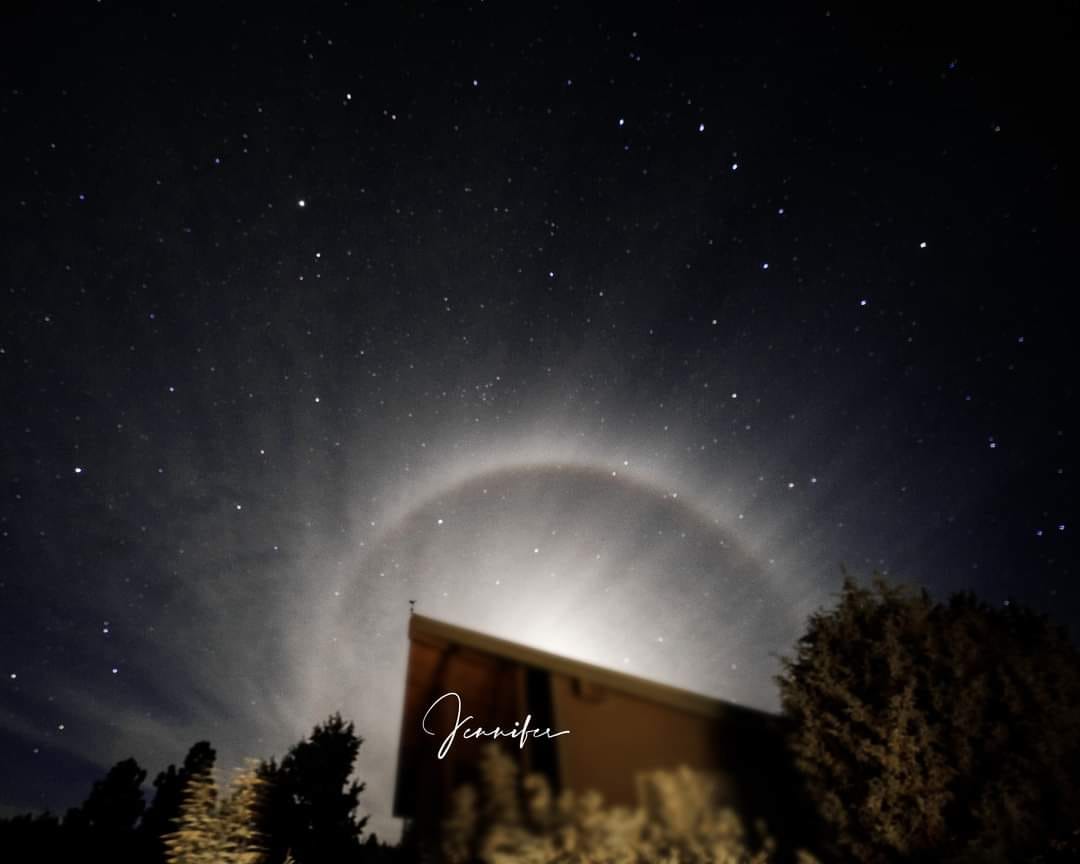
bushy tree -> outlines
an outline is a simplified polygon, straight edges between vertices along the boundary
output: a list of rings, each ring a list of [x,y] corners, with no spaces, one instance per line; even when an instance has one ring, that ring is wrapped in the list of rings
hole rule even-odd
[[[784,711],[793,719],[794,754],[838,852],[864,862],[911,860],[1011,861],[1068,832],[1080,808],[1080,656],[1064,634],[1044,618],[1014,604],[992,609],[968,594],[956,595],[946,604],[934,603],[928,596],[876,580],[871,590],[846,580],[837,607],[815,614],[779,678]]]
[[[271,861],[280,861],[290,852],[298,864],[316,864],[357,860],[361,849],[360,838],[367,820],[356,816],[359,796],[365,785],[351,780],[354,763],[363,739],[356,735],[353,725],[334,713],[326,722],[315,727],[310,736],[292,747],[279,765],[273,760],[260,766],[259,776],[269,784],[263,826]]]

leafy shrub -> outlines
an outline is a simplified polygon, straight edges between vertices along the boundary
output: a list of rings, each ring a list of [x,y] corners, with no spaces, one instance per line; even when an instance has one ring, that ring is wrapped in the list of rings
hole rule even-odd
[[[768,864],[776,844],[760,821],[749,831],[735,810],[718,805],[716,781],[712,776],[683,767],[673,772],[653,771],[637,777],[639,804],[636,808],[605,806],[601,795],[593,790],[578,794],[568,790],[554,796],[546,777],[533,773],[519,780],[516,763],[494,744],[487,746],[481,759],[479,788],[467,784],[454,790],[450,812],[442,825],[442,854],[449,864],[477,861],[487,864],[613,864]],[[809,864],[815,859],[801,852],[800,861]]]

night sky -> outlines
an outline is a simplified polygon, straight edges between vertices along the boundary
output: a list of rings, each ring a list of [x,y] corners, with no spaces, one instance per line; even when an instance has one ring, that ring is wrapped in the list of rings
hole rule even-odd
[[[784,7],[659,4],[643,14],[491,2],[466,6],[340,2],[291,10],[81,2],[62,7],[7,4],[0,20],[0,468],[0,812],[72,806],[112,762],[133,754],[151,775],[209,737],[223,767],[280,754],[335,709],[357,723],[369,827],[393,835],[390,805],[402,700],[409,599],[422,614],[767,710],[779,707],[772,676],[812,610],[831,601],[847,569],[862,581],[878,571],[941,596],[970,588],[990,603],[1025,602],[1077,631],[1074,312],[1077,248],[1076,3],[1025,6],[1025,18],[920,11],[906,3],[877,18],[810,2]]]

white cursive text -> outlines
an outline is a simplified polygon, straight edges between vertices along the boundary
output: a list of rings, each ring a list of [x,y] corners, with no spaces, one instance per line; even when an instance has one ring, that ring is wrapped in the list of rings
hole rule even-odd
[[[511,730],[502,730],[499,726],[487,731],[481,727],[463,728],[474,717],[468,714],[462,719],[462,702],[458,693],[451,691],[442,695],[429,707],[422,720],[422,730],[429,735],[436,735],[436,732],[428,728],[427,721],[432,710],[444,700],[449,698],[457,702],[457,719],[453,727],[443,740],[436,755],[439,760],[443,759],[449,751],[454,742],[455,738],[460,729],[463,739],[489,737],[495,739],[506,737],[518,739],[519,749],[523,749],[527,739],[531,736],[535,739],[543,737],[553,738],[568,734],[570,730],[556,732],[546,729],[528,728],[532,718],[531,714],[527,714],[523,722],[515,721]]]

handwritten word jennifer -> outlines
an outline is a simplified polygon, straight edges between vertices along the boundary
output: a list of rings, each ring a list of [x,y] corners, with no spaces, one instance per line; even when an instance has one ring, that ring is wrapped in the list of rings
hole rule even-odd
[[[506,737],[518,740],[519,749],[523,749],[527,740],[531,735],[534,739],[543,737],[552,738],[570,734],[570,730],[554,732],[549,729],[528,728],[533,715],[527,714],[522,722],[515,721],[512,729],[504,730],[497,726],[487,731],[481,727],[463,728],[468,722],[474,720],[473,715],[467,715],[462,719],[462,704],[460,695],[452,691],[444,694],[434,701],[425,713],[421,724],[424,732],[432,736],[439,734],[428,727],[428,716],[444,699],[450,699],[456,702],[457,710],[457,721],[443,740],[436,756],[441,760],[446,756],[452,746],[459,731],[464,739],[488,737],[495,739]]]

